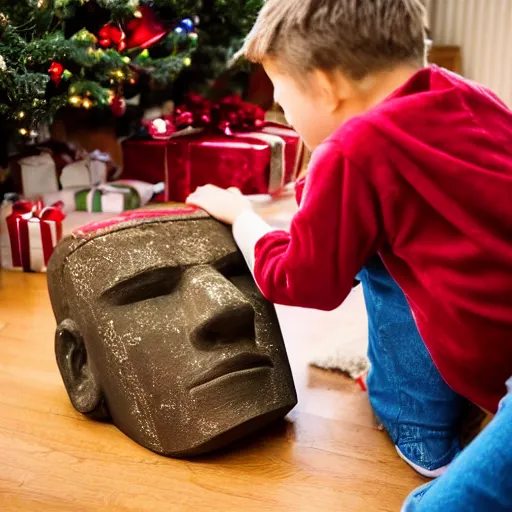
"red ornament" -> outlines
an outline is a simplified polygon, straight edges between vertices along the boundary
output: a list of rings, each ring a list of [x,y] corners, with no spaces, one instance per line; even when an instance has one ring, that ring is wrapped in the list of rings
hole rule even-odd
[[[102,27],[98,33],[99,39],[99,44],[104,48],[108,48],[115,45],[120,53],[126,49],[126,36],[124,32],[120,26],[113,23],[108,23]]]
[[[145,49],[150,47],[164,37],[168,32],[151,7],[147,5],[141,5],[138,9],[140,16],[129,21],[125,27],[127,35],[126,47],[130,49],[139,47]]]
[[[125,114],[127,107],[126,102],[124,98],[118,96],[114,96],[110,102],[110,106],[112,114],[116,117],[121,117]]]
[[[54,83],[55,85],[59,85],[61,79],[64,72],[64,66],[61,64],[57,62],[52,62],[52,63],[48,71],[50,78]]]

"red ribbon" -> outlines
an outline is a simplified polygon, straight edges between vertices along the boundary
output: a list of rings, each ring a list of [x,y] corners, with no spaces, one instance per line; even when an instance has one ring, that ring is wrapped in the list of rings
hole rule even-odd
[[[253,131],[263,127],[265,120],[265,113],[261,108],[256,105],[244,102],[239,94],[226,97],[218,102],[213,102],[197,94],[189,94],[184,104],[177,108],[175,112],[173,121],[178,129],[182,129],[186,127],[203,128],[212,128],[220,130],[227,135],[231,135],[235,131]]]
[[[29,223],[39,223],[42,242],[44,263],[46,267],[53,252],[54,247],[50,222],[55,222],[57,231],[57,243],[62,237],[62,220],[66,217],[62,209],[64,203],[60,202],[48,207],[43,207],[41,200],[34,203],[28,201],[18,201],[13,204],[13,210],[6,220],[9,234],[13,267],[22,267],[25,272],[31,272],[30,261]]]

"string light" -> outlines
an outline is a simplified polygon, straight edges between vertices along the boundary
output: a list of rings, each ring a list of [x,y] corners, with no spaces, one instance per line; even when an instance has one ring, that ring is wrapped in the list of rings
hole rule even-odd
[[[80,104],[81,103],[81,99],[80,96],[76,95],[74,95],[69,98],[69,102],[74,106],[76,106]]]
[[[136,10],[133,14],[135,18],[139,18],[139,19],[143,17],[143,15],[141,11],[140,10]]]
[[[187,67],[191,66],[192,62],[191,58],[190,57],[186,57],[183,61],[184,65]]]
[[[129,84],[133,85],[136,84],[136,79],[132,77],[129,80]]]
[[[17,115],[17,118],[21,120],[22,119],[26,116],[24,115],[26,115],[24,111],[20,111]]]
[[[125,77],[125,75],[123,71],[121,70],[117,70],[113,72],[113,75],[119,79],[124,79]]]
[[[92,101],[87,98],[85,98],[82,102],[82,107],[88,110],[89,109],[93,106],[93,105]]]
[[[26,136],[28,134],[28,130],[24,128],[20,128],[22,129],[19,129],[19,133],[23,136]]]
[[[46,6],[45,0],[38,0],[37,5],[38,8],[40,9]]]
[[[127,64],[128,64],[132,61],[131,60],[128,56],[124,56],[123,58],[122,56],[122,61]]]

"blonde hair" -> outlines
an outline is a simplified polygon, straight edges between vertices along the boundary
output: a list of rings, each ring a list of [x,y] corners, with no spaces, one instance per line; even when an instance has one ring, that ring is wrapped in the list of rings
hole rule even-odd
[[[238,56],[245,56],[249,61],[258,63],[270,58],[279,62],[286,72],[299,76],[317,69],[331,72],[339,69],[352,79],[359,80],[374,72],[387,70],[401,64],[424,65],[426,60],[426,42],[428,26],[426,9],[422,0],[266,0],[262,9]]]

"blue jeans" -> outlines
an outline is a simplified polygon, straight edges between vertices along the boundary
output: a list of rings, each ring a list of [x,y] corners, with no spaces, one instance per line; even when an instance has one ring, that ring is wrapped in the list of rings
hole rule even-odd
[[[402,291],[390,275],[380,258],[372,258],[358,276],[363,286],[369,321],[369,356],[371,367],[368,377],[369,398],[376,415],[390,435],[395,445],[408,460],[429,471],[448,465],[460,451],[459,431],[467,402],[445,383],[435,365],[418,331],[407,301]]]
[[[414,491],[407,499],[401,512],[512,512],[512,378],[508,382],[509,394],[502,401],[499,412],[486,429],[466,448],[441,477]]]

